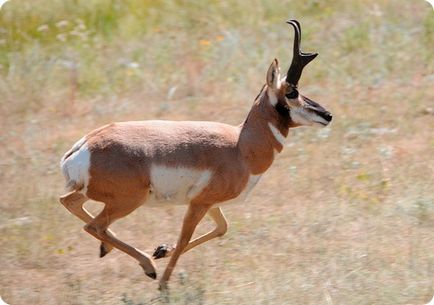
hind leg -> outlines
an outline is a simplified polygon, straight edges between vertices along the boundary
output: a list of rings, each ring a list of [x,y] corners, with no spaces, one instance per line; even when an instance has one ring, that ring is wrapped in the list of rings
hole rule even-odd
[[[79,218],[87,224],[91,222],[95,218],[92,214],[85,209],[83,205],[89,198],[82,194],[76,191],[72,191],[60,197],[60,202],[73,214]],[[100,257],[103,257],[113,249],[113,245],[109,243],[105,242],[101,242],[100,249]],[[114,236],[114,234],[112,231],[108,230],[107,234]]]
[[[113,202],[107,202],[104,208],[99,215],[98,215],[90,222],[84,228],[88,233],[99,239],[104,243],[110,244],[134,258],[138,261],[140,265],[144,270],[146,275],[156,280],[156,266],[151,256],[119,240],[109,233],[108,226],[118,219],[119,219],[129,214],[142,204],[141,201],[131,200],[120,202],[117,201]]]

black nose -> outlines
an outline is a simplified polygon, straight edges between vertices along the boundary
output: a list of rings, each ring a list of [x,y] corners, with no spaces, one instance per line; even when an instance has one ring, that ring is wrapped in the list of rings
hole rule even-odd
[[[332,120],[332,116],[330,112],[326,111],[323,111],[319,112],[315,112],[325,120],[328,122],[330,122]]]
[[[329,112],[325,112],[323,116],[324,119],[329,122],[332,120],[332,114]]]

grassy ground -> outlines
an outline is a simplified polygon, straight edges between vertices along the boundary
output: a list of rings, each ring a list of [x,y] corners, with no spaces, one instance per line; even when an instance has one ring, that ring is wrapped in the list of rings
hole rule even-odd
[[[323,1],[190,1],[187,6],[183,1],[47,0],[22,1],[10,0],[0,12],[0,294],[7,303],[14,304],[331,304],[424,304],[434,295],[434,73],[434,12],[426,1],[338,0],[327,4]],[[335,116],[329,129],[293,129],[286,148],[244,204],[229,206],[224,209],[231,226],[226,236],[195,249],[182,257],[173,276],[171,295],[163,299],[158,292],[156,282],[147,279],[135,261],[116,250],[103,259],[98,258],[98,242],[81,229],[82,223],[67,212],[56,200],[63,191],[63,180],[58,167],[60,156],[81,136],[92,129],[111,121],[163,119],[214,120],[234,124],[241,123],[265,80],[266,70],[275,56],[286,69],[291,59],[292,29],[283,22],[290,18],[299,18],[303,27],[303,50],[320,52],[319,57],[307,67],[301,81],[301,91],[328,108]],[[176,241],[184,209],[171,207],[159,210],[144,207],[112,226],[123,240],[149,252],[157,245]],[[160,275],[167,261],[157,261]],[[203,232],[212,226],[208,221],[198,229]]]

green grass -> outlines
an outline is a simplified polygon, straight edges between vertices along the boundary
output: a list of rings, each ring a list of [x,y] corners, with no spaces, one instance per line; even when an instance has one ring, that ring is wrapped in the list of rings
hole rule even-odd
[[[10,0],[0,11],[0,201],[0,295],[9,304],[367,304],[424,304],[434,295],[434,238],[433,135],[432,131],[434,91],[434,12],[425,1],[244,1],[165,1],[125,0],[28,1]],[[300,83],[300,91],[319,102],[333,113],[334,121],[328,129],[292,129],[286,148],[244,204],[224,207],[230,226],[228,234],[182,256],[174,273],[170,296],[160,296],[156,283],[146,279],[138,265],[124,254],[114,251],[102,260],[97,257],[99,243],[81,229],[82,223],[67,212],[56,200],[63,191],[63,178],[58,167],[60,156],[83,134],[103,124],[113,121],[154,119],[214,120],[234,124],[242,122],[264,81],[268,65],[276,56],[285,71],[291,61],[292,29],[283,22],[291,18],[300,19],[303,29],[302,50],[321,53],[319,57],[306,68]],[[170,243],[176,240],[184,210],[178,207],[159,210],[144,207],[112,226],[121,239],[147,252],[162,243]],[[212,227],[206,221],[198,230],[202,233]],[[167,262],[158,261],[160,276]]]

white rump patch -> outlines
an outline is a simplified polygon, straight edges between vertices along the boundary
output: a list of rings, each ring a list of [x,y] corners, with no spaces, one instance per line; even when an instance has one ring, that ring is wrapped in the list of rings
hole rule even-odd
[[[65,153],[61,160],[60,166],[61,164],[61,167],[64,161],[65,161],[66,156],[70,154],[71,150],[73,152],[78,150],[85,142],[86,138],[84,137],[83,137],[75,143],[69,151]]]
[[[72,148],[68,153],[64,155],[61,161],[61,167],[64,175],[67,181],[67,188],[70,188],[76,185],[84,186],[80,191],[81,193],[86,194],[89,181],[90,154],[90,152],[84,137],[74,144]],[[68,155],[72,150],[72,154]]]
[[[273,135],[278,142],[283,146],[284,146],[286,138],[274,125],[269,122],[268,125]]]
[[[430,300],[432,301],[430,301],[426,304],[424,305],[434,305],[434,295],[433,298]]]
[[[1,295],[0,298],[0,305],[10,305],[8,304],[2,300]],[[1,9],[1,4],[0,7]]]
[[[169,167],[161,165],[152,165],[150,171],[151,189],[155,197],[150,200],[154,199],[157,202],[172,201],[181,204],[189,203],[191,199],[192,199],[199,195],[209,182],[213,173],[209,170],[201,170],[183,167]]]

